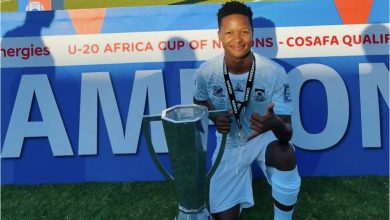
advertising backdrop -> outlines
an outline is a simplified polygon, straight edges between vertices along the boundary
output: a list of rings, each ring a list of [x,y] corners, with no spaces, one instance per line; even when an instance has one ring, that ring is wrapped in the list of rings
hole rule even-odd
[[[14,13],[1,13],[1,100],[0,104],[1,136],[1,184],[16,184],[68,183],[94,181],[158,181],[164,179],[153,162],[147,149],[141,129],[142,116],[148,114],[160,114],[162,110],[174,105],[191,103],[195,72],[201,63],[223,52],[217,36],[217,24],[216,13],[220,4],[186,5],[123,8],[20,12]],[[248,3],[254,13],[254,35],[253,50],[274,59],[286,69],[290,85],[294,111],[292,118],[294,133],[292,142],[296,146],[297,162],[301,176],[332,176],[389,175],[389,2],[385,0],[370,1],[353,4],[340,4],[336,1],[327,1],[265,2]],[[153,122],[151,132],[154,145],[161,161],[169,168],[169,158],[161,123]],[[210,157],[215,144],[214,127],[210,124],[209,143]],[[260,170],[254,166],[255,175],[260,177]]]

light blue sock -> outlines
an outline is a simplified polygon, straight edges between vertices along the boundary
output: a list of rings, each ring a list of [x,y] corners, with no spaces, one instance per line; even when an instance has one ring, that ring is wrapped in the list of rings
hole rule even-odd
[[[280,171],[275,168],[271,167],[267,167],[267,173],[271,183],[272,187],[272,197],[277,201],[282,204],[286,206],[292,206],[296,204],[301,182],[301,180],[296,166],[293,170],[287,171]],[[274,220],[291,220],[293,213],[293,209],[289,211],[284,211],[280,209],[274,205]]]

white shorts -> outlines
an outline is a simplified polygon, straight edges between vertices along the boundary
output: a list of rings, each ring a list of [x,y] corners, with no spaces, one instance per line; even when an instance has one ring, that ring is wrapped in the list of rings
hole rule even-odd
[[[232,148],[226,148],[221,161],[216,171],[212,177],[210,183],[210,213],[216,213],[221,212],[233,207],[239,203],[241,208],[248,208],[254,205],[252,186],[252,173],[251,166],[252,162],[256,161],[268,180],[265,163],[265,154],[267,145],[271,142],[277,139],[271,131],[270,131],[252,139],[244,145]],[[214,153],[212,160],[215,161],[219,149],[219,145]]]

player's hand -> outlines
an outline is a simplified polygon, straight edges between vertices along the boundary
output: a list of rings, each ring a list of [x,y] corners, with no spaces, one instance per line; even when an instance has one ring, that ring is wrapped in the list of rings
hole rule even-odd
[[[267,107],[267,109],[266,113],[262,116],[258,113],[256,112],[252,113],[251,117],[250,118],[250,128],[253,130],[252,134],[248,137],[248,141],[249,140],[261,134],[270,130],[274,127],[278,120],[273,110],[275,104],[271,102]]]
[[[217,116],[214,119],[213,117],[213,121],[216,126],[218,132],[223,134],[227,134],[230,130],[230,128],[232,120],[231,116],[233,115],[233,112],[231,111],[225,114]]]

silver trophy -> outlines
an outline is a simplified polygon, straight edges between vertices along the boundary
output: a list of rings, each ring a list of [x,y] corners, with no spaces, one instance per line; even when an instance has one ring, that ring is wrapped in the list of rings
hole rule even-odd
[[[217,115],[225,113],[227,111],[208,111],[207,107],[193,104],[188,105],[178,105],[164,110],[161,115],[143,116],[143,129],[148,147],[155,163],[162,174],[169,180],[174,181],[179,206],[177,215],[175,219],[180,220],[210,220],[210,215],[206,206],[206,192],[210,177],[212,176],[221,160],[224,151],[226,140],[226,135],[223,136],[217,157],[215,161],[208,172],[206,172],[208,119]],[[151,121],[161,121],[162,121],[168,148],[173,175],[170,175],[158,158],[151,141],[150,129],[149,125]]]

